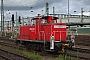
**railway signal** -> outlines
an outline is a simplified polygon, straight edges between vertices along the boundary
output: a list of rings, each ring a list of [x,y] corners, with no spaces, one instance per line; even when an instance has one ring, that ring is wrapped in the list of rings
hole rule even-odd
[[[12,14],[12,23],[14,23],[14,14]]]
[[[21,24],[21,16],[19,16],[19,24]]]
[[[13,40],[14,36],[14,14],[12,14],[12,37],[11,37]]]

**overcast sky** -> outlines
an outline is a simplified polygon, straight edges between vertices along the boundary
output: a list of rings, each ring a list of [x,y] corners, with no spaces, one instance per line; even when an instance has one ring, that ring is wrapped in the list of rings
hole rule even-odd
[[[27,17],[34,16],[38,14],[38,13],[42,14],[42,10],[43,10],[43,14],[45,14],[45,5],[47,1],[49,4],[49,13],[52,13],[52,8],[55,7],[55,13],[60,14],[67,14],[68,8],[68,0],[8,0],[4,0],[4,10],[5,14],[4,12],[5,16],[5,19],[10,19],[11,15],[11,14],[15,14],[17,11],[18,15],[18,16]],[[88,12],[90,9],[90,0],[69,0],[70,1],[69,4],[70,14],[80,14],[81,10],[81,8],[83,8],[85,12],[84,11],[84,15],[90,15],[90,12]],[[0,2],[0,7],[1,5],[1,0]],[[30,11],[33,10],[33,12]],[[30,8],[33,7],[32,9]],[[75,11],[77,12],[74,12]]]

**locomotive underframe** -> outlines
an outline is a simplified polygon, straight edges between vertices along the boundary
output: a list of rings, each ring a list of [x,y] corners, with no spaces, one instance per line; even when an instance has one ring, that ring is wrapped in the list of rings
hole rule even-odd
[[[44,41],[35,41],[35,40],[33,41],[33,40],[20,40],[20,39],[17,39],[16,42],[23,45],[25,45],[26,48],[30,49],[30,50],[40,50],[40,51],[54,51],[54,52],[62,51],[63,50],[63,47],[64,49],[67,49],[67,48],[72,48],[73,45],[74,45],[74,43],[73,44],[71,40],[61,41],[60,42],[54,42],[54,49],[50,49],[50,41],[45,41],[45,42]],[[65,48],[64,48],[65,47]]]

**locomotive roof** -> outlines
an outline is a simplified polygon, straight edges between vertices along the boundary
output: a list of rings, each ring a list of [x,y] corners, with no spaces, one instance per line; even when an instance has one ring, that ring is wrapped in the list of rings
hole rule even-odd
[[[43,16],[42,19],[46,19],[50,16]],[[58,17],[53,17],[53,20],[58,19]]]
[[[42,17],[37,17],[31,19],[33,20],[42,19],[46,19],[50,16],[44,16]],[[53,17],[54,18],[51,20],[55,20],[59,18],[57,17]]]

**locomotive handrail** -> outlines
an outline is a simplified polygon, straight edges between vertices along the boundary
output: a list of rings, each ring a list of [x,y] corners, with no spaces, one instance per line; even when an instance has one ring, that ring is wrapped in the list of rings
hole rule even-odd
[[[44,33],[42,34],[45,35],[44,31],[40,31],[39,34],[39,40],[40,38],[40,32]],[[44,39],[45,41],[45,37],[44,35]]]
[[[40,38],[40,32],[43,32],[42,33],[44,40],[44,50],[45,48],[45,35],[44,31],[41,31],[40,30],[39,34],[39,38]]]

